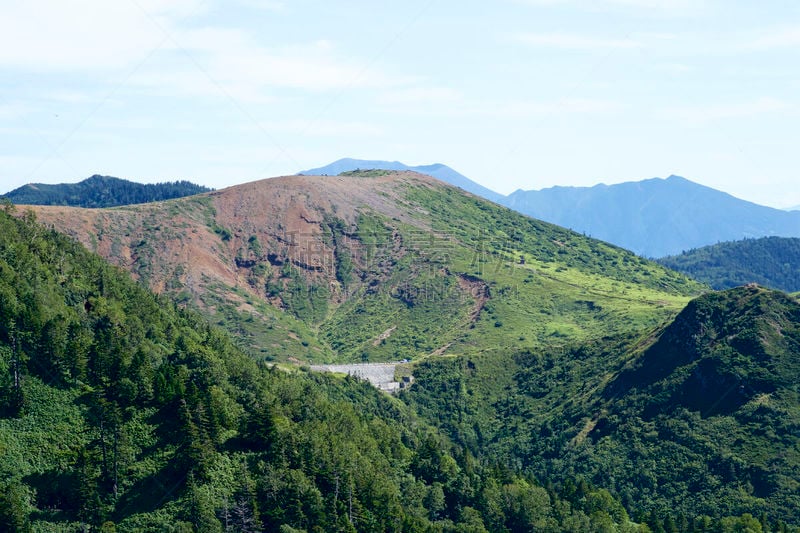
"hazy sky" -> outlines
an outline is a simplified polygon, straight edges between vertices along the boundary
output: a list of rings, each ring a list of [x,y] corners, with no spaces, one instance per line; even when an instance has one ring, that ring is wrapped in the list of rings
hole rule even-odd
[[[187,179],[216,188],[320,166],[342,157],[399,160],[409,164],[444,163],[500,193],[557,185],[593,185],[677,174],[747,199],[779,207],[800,204],[799,175],[800,127],[800,4],[795,0],[483,0],[323,1],[301,0],[0,0],[0,193],[29,182],[74,182],[97,173],[146,182]]]

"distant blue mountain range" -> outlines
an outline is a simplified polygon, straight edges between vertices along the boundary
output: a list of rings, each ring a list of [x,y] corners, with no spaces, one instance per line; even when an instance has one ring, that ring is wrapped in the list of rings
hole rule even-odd
[[[800,211],[781,210],[755,204],[677,176],[610,185],[601,184],[591,187],[553,187],[540,190],[520,190],[505,196],[480,185],[445,165],[409,166],[399,162],[342,159],[324,167],[299,172],[303,174],[337,175],[342,172],[358,169],[411,170],[424,173],[530,216],[566,227],[631,250],[645,257],[661,257],[720,242],[769,236],[800,237]]]
[[[656,178],[613,185],[597,185],[593,187],[555,187],[534,191],[519,190],[504,198],[501,203],[518,211],[540,219],[555,223],[629,249],[647,257],[661,257],[720,242],[767,236],[800,237],[800,212],[776,209],[755,204],[677,176],[671,176],[665,179]]]

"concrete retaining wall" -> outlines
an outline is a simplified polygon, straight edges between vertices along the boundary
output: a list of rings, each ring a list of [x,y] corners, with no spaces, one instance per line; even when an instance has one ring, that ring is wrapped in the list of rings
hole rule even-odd
[[[310,368],[315,371],[341,373],[350,375],[367,380],[375,387],[388,392],[395,392],[411,383],[408,379],[401,382],[395,381],[395,369],[399,363],[364,363],[362,364],[345,364],[323,365],[314,365]]]

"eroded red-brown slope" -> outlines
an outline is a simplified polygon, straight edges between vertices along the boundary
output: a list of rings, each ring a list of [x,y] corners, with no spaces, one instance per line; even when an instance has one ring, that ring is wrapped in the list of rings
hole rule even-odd
[[[168,201],[109,209],[88,209],[53,206],[20,206],[19,211],[33,210],[41,222],[70,235],[111,262],[130,271],[157,292],[180,289],[188,291],[196,301],[209,287],[219,284],[229,287],[238,287],[260,298],[264,298],[263,281],[274,278],[287,263],[301,271],[304,277],[329,285],[335,300],[337,293],[334,250],[337,243],[330,242],[328,226],[334,219],[348,226],[354,225],[359,213],[372,211],[418,226],[425,224],[401,205],[403,189],[409,186],[439,187],[448,185],[417,173],[399,172],[370,177],[288,176],[256,181],[197,196]],[[344,235],[344,244],[358,265],[359,242]],[[259,279],[253,279],[253,267],[257,262],[266,265],[259,272]]]

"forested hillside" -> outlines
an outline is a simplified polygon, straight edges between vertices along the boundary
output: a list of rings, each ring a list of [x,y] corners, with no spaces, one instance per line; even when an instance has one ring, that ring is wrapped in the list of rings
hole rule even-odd
[[[761,530],[776,531],[800,523],[800,501],[797,474],[800,470],[800,403],[797,384],[800,380],[800,303],[785,294],[756,287],[745,287],[703,296],[694,301],[670,324],[643,336],[610,337],[594,343],[548,350],[519,352],[506,358],[473,357],[446,361],[430,360],[416,368],[417,385],[402,396],[460,443],[478,455],[496,457],[558,484],[573,476],[604,485],[623,502],[634,518],[651,524],[654,530],[691,531],[746,531],[708,525],[709,529],[697,529],[698,521],[711,525],[713,517],[748,514],[759,518]],[[436,417],[441,405],[451,406],[451,417]]]
[[[181,181],[151,184],[143,184],[108,176],[95,175],[80,182],[72,184],[28,184],[9,192],[1,197],[19,205],[59,205],[92,208],[110,207],[159,201],[207,192],[211,189],[185,181]]]
[[[501,462],[478,460],[415,418],[402,403],[361,382],[263,366],[244,355],[222,331],[156,297],[67,238],[37,225],[30,214],[16,219],[0,211],[0,531],[464,531],[541,531],[638,530],[622,508],[606,491],[585,486],[563,494],[522,477]]]
[[[4,325],[4,413],[0,433],[9,487],[4,516],[37,524],[115,523],[118,529],[182,527],[206,531],[293,528],[309,531],[626,531],[645,525],[652,531],[772,531],[798,525],[797,473],[798,302],[784,295],[753,287],[691,299],[705,288],[680,274],[618,248],[518,214],[418,174],[371,171],[336,177],[295,176],[261,181],[190,198],[105,210],[35,207],[48,228],[59,228],[127,268],[140,280],[227,329],[237,340],[148,292],[72,242],[34,224],[24,212],[3,220]],[[416,384],[396,399],[350,379],[319,376],[306,371],[305,362],[384,360],[409,358]]]
[[[725,289],[749,283],[757,283],[761,285],[789,292],[800,290],[800,239],[796,238],[767,237],[763,238],[720,243],[710,246],[694,249],[679,255],[661,258],[658,261],[668,267],[684,273],[717,289]]]

